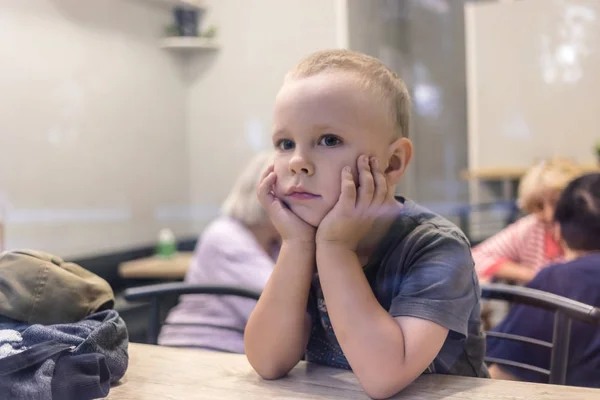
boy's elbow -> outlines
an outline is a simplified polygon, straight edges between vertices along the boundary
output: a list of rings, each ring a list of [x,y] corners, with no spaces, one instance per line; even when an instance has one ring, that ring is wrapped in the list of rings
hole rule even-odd
[[[273,380],[281,378],[287,375],[301,359],[301,355],[297,356],[296,354],[283,351],[279,348],[273,348],[269,345],[266,349],[262,344],[258,346],[254,346],[246,339],[245,346],[246,357],[249,363],[261,378],[268,380]]]
[[[382,384],[374,384],[372,385],[362,384],[363,389],[368,396],[373,399],[387,399],[393,396],[402,390],[403,386],[400,387],[396,385]]]
[[[273,354],[265,354],[258,351],[254,351],[246,345],[246,357],[249,363],[260,377],[267,380],[273,380],[281,378],[286,375],[293,367],[293,365],[290,366],[283,360],[274,359]]]
[[[278,365],[272,362],[254,363],[250,362],[251,365],[260,377],[266,380],[274,380],[279,379],[287,375],[291,369],[286,367],[282,365]]]
[[[382,374],[370,374],[370,376],[358,377],[362,388],[368,396],[374,399],[386,399],[392,397],[398,393],[412,382],[408,380],[401,374],[396,374],[384,373]]]
[[[274,380],[282,378],[288,374],[289,370],[284,369],[273,366],[274,367],[266,367],[258,369],[254,368],[260,377],[266,380]]]
[[[272,351],[265,352],[264,349],[253,349],[246,341],[245,351],[248,362],[260,377],[267,380],[273,380],[281,378],[288,374],[290,370],[294,367],[296,363],[292,363],[287,360],[277,356]]]

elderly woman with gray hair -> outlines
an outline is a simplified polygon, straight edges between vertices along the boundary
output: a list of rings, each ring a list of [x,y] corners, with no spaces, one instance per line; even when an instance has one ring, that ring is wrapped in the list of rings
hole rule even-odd
[[[272,153],[261,153],[254,157],[235,183],[229,195],[222,205],[222,215],[215,220],[205,229],[196,246],[193,259],[185,279],[186,284],[214,284],[240,286],[260,292],[264,287],[271,273],[279,250],[280,238],[256,196],[256,188],[262,173],[272,161]],[[244,353],[243,333],[248,318],[256,303],[254,300],[229,296],[195,295],[185,295],[180,298],[179,304],[171,310],[167,318],[167,323],[178,324],[198,324],[194,325],[164,325],[157,342],[161,345],[184,347],[193,347],[238,353]]]

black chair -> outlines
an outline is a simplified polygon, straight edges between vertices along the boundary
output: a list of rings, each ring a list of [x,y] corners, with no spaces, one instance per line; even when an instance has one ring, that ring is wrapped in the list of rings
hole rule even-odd
[[[525,287],[503,284],[485,284],[481,286],[483,298],[493,299],[528,305],[551,311],[555,313],[552,343],[518,335],[494,332],[487,332],[488,336],[502,339],[522,342],[534,345],[543,346],[551,349],[551,362],[549,370],[541,368],[528,364],[497,358],[486,357],[485,362],[516,367],[534,371],[549,377],[549,383],[562,385],[566,383],[571,327],[572,319],[595,325],[600,325],[600,308],[595,307],[567,298],[546,292]]]
[[[188,284],[181,282],[158,284],[137,287],[126,289],[124,295],[125,299],[129,301],[151,300],[151,311],[148,328],[148,344],[157,344],[158,333],[161,325],[160,316],[160,300],[168,296],[175,296],[187,294],[197,294],[220,295],[234,296],[258,300],[261,293],[240,287],[215,285],[202,285]]]

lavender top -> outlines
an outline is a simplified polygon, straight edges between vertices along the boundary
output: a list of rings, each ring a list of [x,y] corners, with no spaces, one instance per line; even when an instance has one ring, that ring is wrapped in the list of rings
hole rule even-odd
[[[190,267],[185,278],[185,282],[195,284],[216,284],[240,286],[259,292],[263,290],[274,266],[274,261],[259,244],[252,233],[241,223],[229,217],[220,217],[211,223],[204,231],[197,244]],[[162,345],[186,347],[199,347],[244,354],[243,332],[250,314],[256,304],[254,300],[231,296],[197,295],[185,295],[180,297],[179,304],[171,310],[167,318],[167,323],[193,323],[211,326],[163,326],[157,342]]]

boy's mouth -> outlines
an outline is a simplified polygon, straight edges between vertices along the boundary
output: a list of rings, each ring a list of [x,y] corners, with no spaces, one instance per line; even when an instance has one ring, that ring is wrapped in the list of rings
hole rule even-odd
[[[297,200],[307,200],[314,199],[320,197],[320,196],[305,192],[296,192],[291,194],[287,197],[290,197]]]
[[[322,197],[318,195],[310,192],[303,188],[299,186],[294,186],[287,191],[285,195],[288,197],[298,200],[307,200]]]

